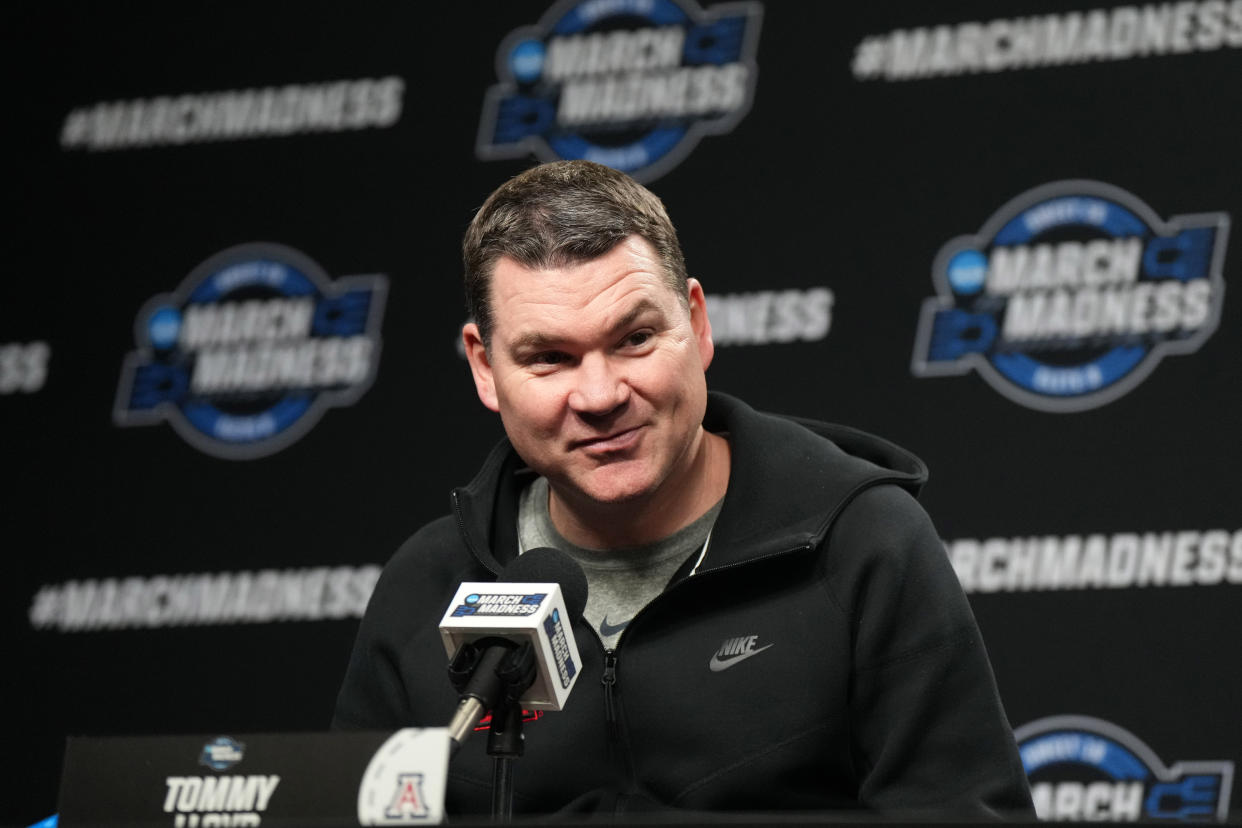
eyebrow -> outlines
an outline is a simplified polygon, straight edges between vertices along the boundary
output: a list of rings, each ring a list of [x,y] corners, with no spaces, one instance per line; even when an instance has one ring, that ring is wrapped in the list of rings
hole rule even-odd
[[[516,338],[508,349],[511,355],[515,357],[525,353],[536,352],[557,346],[563,342],[563,338],[551,336],[540,332],[528,332]],[[644,314],[653,311],[662,312],[660,306],[649,298],[645,297],[640,300],[621,317],[609,327],[607,334],[614,334],[628,327]]]

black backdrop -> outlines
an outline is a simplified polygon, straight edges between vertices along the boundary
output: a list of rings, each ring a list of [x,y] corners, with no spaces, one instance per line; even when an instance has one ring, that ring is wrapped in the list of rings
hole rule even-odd
[[[4,689],[10,773],[0,821],[24,822],[53,812],[64,736],[326,728],[369,578],[407,534],[446,509],[448,488],[467,481],[501,429],[479,403],[454,343],[461,321],[458,243],[473,210],[493,187],[534,158],[481,159],[476,146],[485,93],[498,82],[496,51],[510,31],[541,23],[549,2],[373,5],[329,10],[295,3],[233,8],[216,4],[26,5],[5,12],[4,51],[9,88],[6,275],[0,314],[6,476],[4,628],[12,659]],[[964,573],[1014,727],[1053,715],[1091,716],[1131,732],[1165,762],[1241,759],[1242,507],[1236,485],[1242,310],[1216,287],[1219,323],[1192,353],[1166,355],[1146,378],[1114,400],[1060,413],[1010,399],[976,372],[920,377],[913,368],[922,304],[936,294],[932,264],[952,238],[976,234],[1005,203],[1052,181],[1100,181],[1147,205],[1156,216],[1242,214],[1242,3],[1185,3],[1189,35],[1137,52],[980,71],[943,68],[912,78],[859,47],[869,38],[996,20],[1089,19],[1085,2],[810,4],[772,1],[752,4],[753,93],[731,130],[706,135],[669,169],[647,178],[677,223],[690,269],[711,295],[721,344],[708,383],[768,409],[838,421],[880,433],[920,453],[933,471],[923,500]],[[363,273],[384,276],[375,375],[288,445],[252,459],[228,459],[194,444],[166,421],[126,425],[114,410],[140,312],[153,297],[173,293],[202,261],[250,241],[284,245],[312,259],[332,281]],[[199,140],[91,144],[66,121],[103,103],[399,78],[398,110],[373,123]],[[1140,544],[1182,543],[1154,583],[1066,578],[986,589],[965,556],[993,539],[991,565],[1030,538],[1062,550],[1079,539],[1113,545],[1133,534]],[[235,620],[105,622],[126,614],[100,598],[110,583],[173,604],[212,578],[162,582],[156,576],[228,576],[232,588],[283,572],[281,590],[313,568],[335,570],[336,596],[262,621],[254,587]],[[819,312],[803,335],[763,324],[765,294]],[[1222,232],[1214,263],[1224,287],[1237,282],[1242,250]]]

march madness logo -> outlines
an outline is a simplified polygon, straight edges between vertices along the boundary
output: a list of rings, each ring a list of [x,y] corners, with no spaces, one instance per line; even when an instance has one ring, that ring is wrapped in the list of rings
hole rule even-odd
[[[553,652],[558,671],[558,675],[563,688],[568,689],[576,672],[576,666],[573,660],[572,653],[565,634],[558,609],[553,609],[552,613],[543,622],[544,631]]]
[[[587,159],[624,171],[640,181],[651,181],[673,168],[688,155],[703,135],[729,133],[749,110],[757,78],[756,51],[763,7],[754,1],[721,4],[704,11],[692,0],[568,0],[555,4],[536,25],[519,28],[508,35],[497,50],[496,69],[500,83],[487,90],[476,149],[481,159],[520,158],[532,153],[541,160]]]
[[[464,597],[464,602],[456,607],[452,613],[453,617],[474,616],[524,616],[536,613],[547,596],[547,593],[531,594],[505,594],[473,593]]]
[[[1078,180],[1052,183],[1023,193],[998,210],[976,235],[960,236],[945,244],[934,261],[932,278],[938,296],[923,303],[911,371],[921,377],[960,375],[974,369],[1000,393],[1023,406],[1055,413],[1092,409],[1123,396],[1144,380],[1165,355],[1194,353],[1218,326],[1224,296],[1223,261],[1229,224],[1227,213],[1205,213],[1162,218],[1134,195],[1105,183]]]
[[[204,745],[198,760],[199,764],[210,768],[216,771],[222,771],[230,769],[244,758],[245,744],[237,741],[227,736],[221,736]]]
[[[167,420],[182,437],[202,452],[227,459],[252,459],[277,452],[303,436],[329,407],[353,405],[373,382],[380,351],[380,324],[388,281],[383,275],[349,276],[332,281],[314,261],[294,249],[270,243],[249,243],[224,250],[197,266],[173,293],[151,298],[136,317],[135,336],[137,349],[125,358],[114,410],[114,420],[120,426],[149,425]]]
[[[1041,820],[1222,822],[1227,820],[1234,768],[1231,761],[1180,761],[1167,768],[1154,752],[1134,735],[1110,722],[1086,716],[1055,716],[1034,721],[1014,731],[1026,774],[1030,779],[1037,815]]]

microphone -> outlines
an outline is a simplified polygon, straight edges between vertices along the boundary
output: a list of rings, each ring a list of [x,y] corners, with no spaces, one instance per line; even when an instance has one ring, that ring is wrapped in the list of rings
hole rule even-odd
[[[529,550],[506,567],[497,582],[462,582],[438,627],[450,660],[449,675],[462,697],[449,728],[455,751],[464,742],[480,719],[503,702],[518,703],[530,710],[561,710],[577,678],[581,660],[572,631],[572,620],[582,615],[586,603],[587,583],[581,568],[564,554],[548,547]]]

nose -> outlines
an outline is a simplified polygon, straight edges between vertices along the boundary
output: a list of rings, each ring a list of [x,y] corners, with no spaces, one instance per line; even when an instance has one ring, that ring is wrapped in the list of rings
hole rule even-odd
[[[574,374],[574,385],[568,397],[568,405],[581,416],[596,418],[609,415],[625,405],[630,393],[628,384],[616,365],[604,355],[591,353],[584,356]]]

